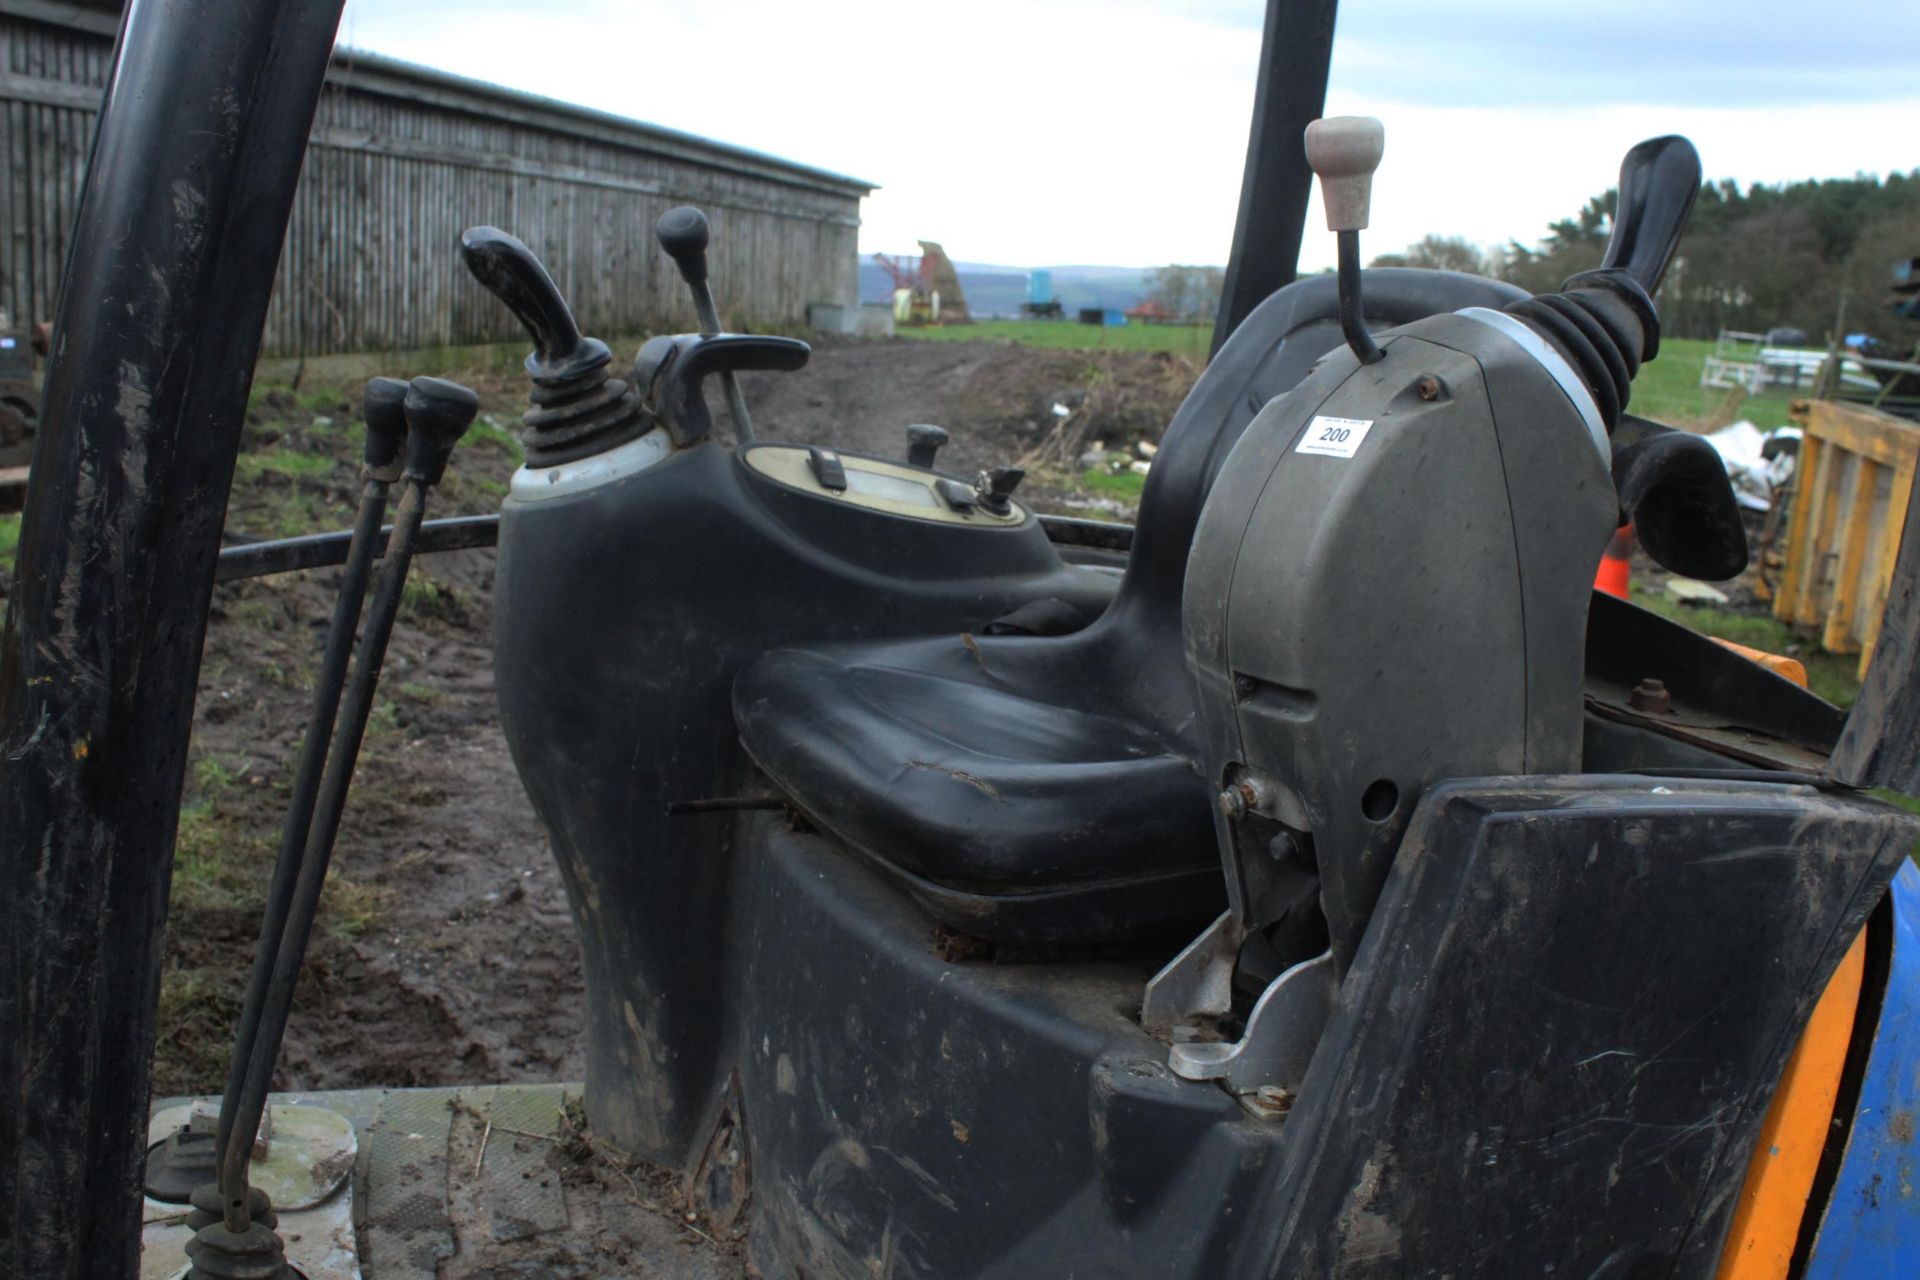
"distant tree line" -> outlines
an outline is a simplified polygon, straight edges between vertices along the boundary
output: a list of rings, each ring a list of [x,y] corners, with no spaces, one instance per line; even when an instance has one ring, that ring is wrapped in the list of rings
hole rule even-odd
[[[1909,351],[1920,338],[1920,325],[1894,317],[1890,312],[1891,274],[1897,262],[1920,256],[1920,169],[1886,178],[1860,177],[1741,187],[1729,180],[1704,185],[1678,254],[1659,295],[1665,333],[1712,339],[1722,328],[1760,332],[1780,326],[1801,329],[1818,345],[1840,324],[1845,333],[1866,331]],[[1531,248],[1514,241],[1487,251],[1459,237],[1429,236],[1402,252],[1378,256],[1371,265],[1439,268],[1492,276],[1536,292],[1557,289],[1566,277],[1598,264],[1610,231],[1618,193],[1613,188],[1588,200],[1575,216],[1551,223],[1544,238]]]
[[[1224,276],[1220,267],[1173,264],[1153,269],[1147,279],[1146,300],[1157,304],[1179,321],[1212,320],[1218,309]]]

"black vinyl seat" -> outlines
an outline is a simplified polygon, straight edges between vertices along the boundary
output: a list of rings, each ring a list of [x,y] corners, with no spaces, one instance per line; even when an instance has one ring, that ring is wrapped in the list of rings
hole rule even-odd
[[[1185,664],[1181,593],[1187,554],[1207,491],[1250,419],[1340,341],[1334,279],[1323,275],[1278,290],[1246,319],[1200,378],[1169,425],[1145,487],[1125,577],[1110,608],[1086,629],[1063,636],[949,635],[771,651],[741,673],[734,687],[734,712],[746,751],[799,808],[902,882],[938,920],[971,935],[1007,942],[1085,942],[1185,927],[1224,909],[1224,887],[1209,808],[1216,789],[1198,768],[1195,690]],[[1388,269],[1364,273],[1368,324],[1381,329],[1466,306],[1499,307],[1526,295],[1507,285],[1453,273]]]

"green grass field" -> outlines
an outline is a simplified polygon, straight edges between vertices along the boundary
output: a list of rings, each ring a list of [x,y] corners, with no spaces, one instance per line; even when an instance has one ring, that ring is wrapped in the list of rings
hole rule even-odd
[[[1752,397],[1720,389],[1703,389],[1700,385],[1701,371],[1715,344],[1707,339],[1663,339],[1658,357],[1643,367],[1635,381],[1629,409],[1636,414],[1678,426],[1714,428],[1745,417],[1764,431],[1787,424],[1790,400],[1804,397],[1807,393],[1770,392]]]

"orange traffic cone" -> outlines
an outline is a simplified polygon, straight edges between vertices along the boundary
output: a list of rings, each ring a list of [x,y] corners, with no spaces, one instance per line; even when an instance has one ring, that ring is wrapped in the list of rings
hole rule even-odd
[[[1630,557],[1632,541],[1632,526],[1629,522],[1616,530],[1605,551],[1594,581],[1594,588],[1625,600],[1629,597],[1630,573]]]

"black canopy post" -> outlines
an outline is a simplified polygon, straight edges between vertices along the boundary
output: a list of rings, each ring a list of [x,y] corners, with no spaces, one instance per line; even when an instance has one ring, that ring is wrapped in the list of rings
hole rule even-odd
[[[227,494],[265,314],[304,150],[339,19],[339,0],[133,0],[123,20],[59,300],[12,596],[0,645],[0,1082],[0,1273],[46,1280],[136,1273],[149,1071],[171,857],[192,709]]]
[[[1268,295],[1294,280],[1309,206],[1312,176],[1304,150],[1304,128],[1323,114],[1336,16],[1337,0],[1268,0],[1261,58],[1238,216],[1212,341],[1212,352],[1216,352],[1244,318]]]

